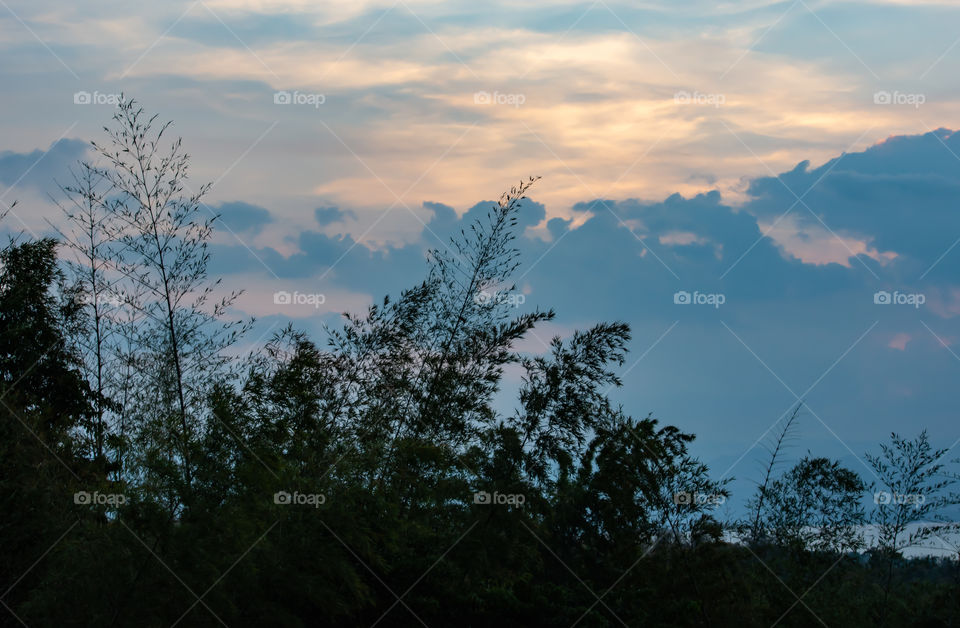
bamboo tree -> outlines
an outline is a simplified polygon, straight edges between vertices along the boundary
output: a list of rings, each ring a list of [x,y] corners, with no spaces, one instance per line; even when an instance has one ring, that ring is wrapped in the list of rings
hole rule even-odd
[[[883,586],[883,601],[880,611],[880,625],[884,625],[888,618],[895,563],[904,549],[917,546],[934,536],[940,526],[924,525],[912,533],[908,531],[910,524],[931,520],[944,521],[943,510],[960,503],[960,495],[951,489],[960,481],[960,475],[947,470],[944,458],[949,449],[935,449],[931,444],[927,433],[924,429],[915,439],[906,439],[892,432],[890,444],[882,443],[880,455],[867,454],[866,458],[886,491],[875,493],[876,508],[872,520],[879,532],[877,543],[885,562],[885,574]],[[959,460],[951,460],[955,465]]]
[[[110,465],[107,459],[108,411],[117,406],[111,401],[115,388],[111,386],[112,362],[110,348],[115,330],[113,321],[119,302],[114,286],[116,281],[115,273],[111,273],[112,215],[107,208],[106,198],[111,189],[104,174],[88,163],[81,162],[77,170],[71,170],[72,183],[60,187],[61,194],[69,201],[66,205],[57,201],[67,224],[62,228],[51,223],[59,235],[61,243],[71,253],[64,262],[86,315],[82,332],[75,335],[82,355],[87,378],[94,393],[93,456],[104,480]]]
[[[249,323],[223,322],[222,317],[240,294],[233,291],[217,300],[220,281],[208,279],[209,244],[216,215],[201,216],[202,198],[211,187],[207,183],[194,193],[185,193],[190,159],[179,138],[166,141],[171,122],[156,125],[157,115],[148,117],[136,101],[124,98],[118,106],[113,128],[105,128],[110,140],[105,146],[94,142],[94,146],[109,166],[98,170],[111,186],[115,197],[110,208],[120,225],[115,236],[119,244],[118,269],[131,283],[121,290],[122,300],[141,313],[147,326],[138,336],[139,344],[157,358],[152,370],[157,400],[176,416],[179,461],[187,494],[193,483],[191,451],[201,425],[200,414],[207,384],[227,361],[223,353],[249,327]]]
[[[790,438],[791,430],[797,419],[802,405],[802,401],[796,407],[786,422],[773,444],[767,447],[770,457],[765,469],[764,479],[759,485],[752,501],[753,520],[749,528],[749,537],[751,542],[755,543],[761,540],[764,533],[762,515],[765,502],[767,498],[773,472],[778,462],[779,456]]]

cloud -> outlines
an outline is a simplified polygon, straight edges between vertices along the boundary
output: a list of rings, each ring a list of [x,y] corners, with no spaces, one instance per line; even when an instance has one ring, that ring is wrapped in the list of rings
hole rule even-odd
[[[920,135],[891,137],[861,152],[844,154],[812,169],[806,160],[781,176],[755,178],[747,189],[751,200],[743,206],[743,210],[768,221],[782,221],[788,233],[778,240],[790,251],[804,258],[801,248],[824,250],[844,241],[847,259],[865,253],[876,259],[898,260],[893,266],[916,279],[923,273],[945,278],[960,268],[960,255],[950,255],[950,248],[960,235],[960,214],[956,199],[960,198],[960,135],[944,128]],[[791,245],[790,239],[805,232],[807,241],[804,246]],[[816,252],[809,252],[805,257],[816,258]]]
[[[903,117],[899,110],[874,106],[871,98],[876,87],[796,53],[787,63],[781,55],[747,48],[777,14],[756,16],[741,51],[738,19],[744,11],[718,10],[725,22],[692,39],[674,14],[660,5],[635,11],[625,6],[593,8],[577,22],[585,7],[559,2],[562,17],[544,18],[534,6],[526,7],[511,24],[461,8],[453,11],[433,2],[393,8],[383,21],[376,21],[389,6],[377,3],[350,10],[349,21],[331,22],[307,3],[226,3],[211,6],[227,26],[197,6],[124,75],[123,82],[149,92],[156,83],[186,91],[180,84],[191,79],[198,108],[225,113],[224,125],[243,125],[252,118],[283,123],[256,152],[287,151],[287,159],[265,159],[259,165],[295,184],[287,188],[294,194],[313,193],[340,207],[382,206],[431,168],[408,205],[434,198],[462,209],[506,176],[547,175],[554,185],[538,199],[559,213],[584,196],[660,198],[674,191],[690,196],[717,186],[728,196],[740,176],[763,172],[762,162],[777,170],[798,150],[819,160],[854,141],[869,124],[884,128]],[[322,92],[327,100],[320,108],[273,105],[274,91]],[[301,150],[304,136],[324,139],[311,145],[310,167],[289,178],[279,165]],[[720,108],[675,102],[679,91],[721,93],[726,103]],[[523,106],[477,104],[474,96],[481,92],[524,98]],[[649,21],[638,36],[623,26],[636,20]],[[117,63],[106,75],[117,80],[131,66]],[[949,113],[954,97],[930,102]],[[386,185],[369,185],[369,167]],[[163,34],[150,21],[148,42]],[[317,164],[324,166],[320,182],[310,175]],[[227,164],[237,156],[228,150]],[[736,63],[735,71],[718,81]]]
[[[452,234],[459,219],[454,208],[442,203],[427,201],[423,201],[423,207],[432,212],[432,216],[427,224],[427,228],[434,233],[447,234]]]
[[[78,161],[85,158],[90,147],[89,143],[75,139],[60,139],[52,144],[46,151],[38,149],[25,153],[6,151],[0,152],[0,183],[8,187],[31,187],[46,192],[51,191],[55,179],[62,184],[69,184],[69,170],[74,167]]]
[[[342,210],[337,207],[329,206],[331,207],[322,207],[315,210],[314,215],[317,222],[322,226],[326,226],[338,222],[342,222],[348,218],[356,219],[356,214],[350,210]]]
[[[890,340],[888,344],[889,347],[902,351],[906,350],[906,346],[912,338],[909,334],[900,332],[894,335]]]
[[[214,16],[214,14],[200,11],[189,14],[176,25],[173,31],[177,36],[209,46],[242,48],[248,46],[256,46],[266,43],[310,40],[316,36],[317,30],[310,20],[298,15],[281,13],[268,14],[256,13],[246,13],[239,15]]]
[[[212,209],[219,214],[220,222],[233,232],[240,232],[260,228],[273,222],[273,218],[268,210],[259,206],[239,201],[225,202]]]

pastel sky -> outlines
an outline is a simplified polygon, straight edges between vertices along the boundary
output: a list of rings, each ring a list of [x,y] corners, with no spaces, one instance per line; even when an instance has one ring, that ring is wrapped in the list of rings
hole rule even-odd
[[[415,282],[425,268],[424,257],[521,177],[541,175],[522,214],[521,307],[554,306],[557,323],[536,332],[526,349],[540,352],[551,337],[602,320],[625,320],[634,327],[633,351],[624,368],[625,388],[613,394],[632,415],[654,415],[699,435],[698,451],[719,474],[754,477],[761,454],[755,443],[802,398],[808,401],[796,450],[836,456],[872,480],[861,458],[893,429],[910,435],[927,426],[939,446],[952,447],[960,436],[956,393],[960,370],[960,138],[960,33],[960,7],[948,0],[796,1],[428,1],[205,0],[146,3],[0,0],[0,103],[0,203],[21,202],[5,227],[47,234],[57,212],[49,196],[112,116],[112,97],[122,91],[174,123],[193,158],[192,182],[214,182],[206,203],[223,216],[213,257],[228,286],[246,288],[239,310],[260,317],[253,340],[290,318],[320,335],[322,324]],[[275,305],[277,290],[325,295],[320,307]],[[679,292],[714,304],[675,303]]]

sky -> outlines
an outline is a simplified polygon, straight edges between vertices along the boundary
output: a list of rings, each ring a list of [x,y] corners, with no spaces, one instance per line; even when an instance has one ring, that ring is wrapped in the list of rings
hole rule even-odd
[[[20,201],[4,228],[46,234],[57,215],[55,181],[65,181],[71,163],[91,157],[88,141],[102,139],[120,91],[173,124],[192,157],[191,186],[212,182],[204,207],[222,215],[213,248],[212,269],[229,288],[244,288],[236,314],[258,316],[251,344],[290,320],[320,336],[323,324],[419,281],[425,270],[425,255],[484,212],[504,190],[530,175],[541,176],[522,209],[516,311],[553,306],[559,316],[525,341],[524,350],[541,353],[553,337],[606,320],[626,320],[633,328],[631,352],[621,371],[625,387],[610,394],[633,416],[653,416],[699,435],[695,450],[719,476],[758,480],[765,442],[802,398],[806,403],[789,456],[829,454],[873,481],[865,459],[892,430],[910,436],[927,427],[935,444],[960,454],[956,396],[960,367],[960,124],[960,39],[955,30],[960,8],[948,0],[799,1],[421,1],[209,0],[130,3],[0,0],[0,139],[0,209]],[[281,290],[302,303],[275,303]]]

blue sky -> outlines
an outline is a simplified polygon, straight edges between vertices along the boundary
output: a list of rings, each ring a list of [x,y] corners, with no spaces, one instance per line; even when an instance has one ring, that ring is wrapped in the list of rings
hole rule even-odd
[[[543,175],[523,209],[522,265],[516,279],[526,307],[556,307],[559,317],[528,340],[527,351],[542,351],[551,338],[602,320],[626,320],[635,332],[618,399],[632,415],[653,415],[698,434],[697,450],[718,474],[756,477],[759,441],[803,397],[808,403],[793,456],[810,451],[837,456],[872,480],[861,460],[892,430],[911,434],[927,426],[939,446],[952,447],[959,437],[955,391],[960,372],[960,133],[960,91],[954,78],[960,65],[959,8],[938,1],[520,2],[213,0],[145,4],[132,15],[128,3],[0,2],[1,67],[0,203],[20,202],[7,226],[45,234],[57,213],[49,195],[109,119],[113,95],[123,91],[174,123],[193,158],[193,182],[214,182],[206,203],[223,216],[212,263],[227,287],[247,289],[238,309],[260,317],[254,339],[289,318],[319,334],[323,323],[415,282],[425,269],[424,257],[523,176]],[[320,307],[276,305],[274,291],[324,294]],[[678,293],[722,305],[676,303]]]

